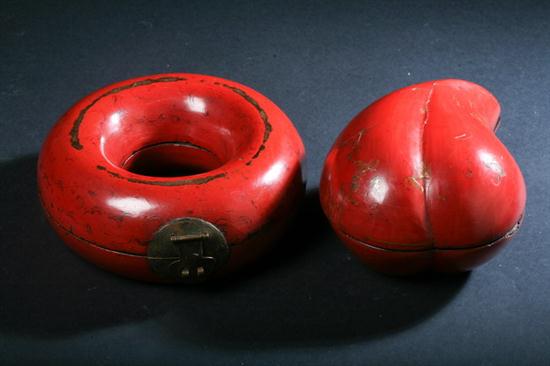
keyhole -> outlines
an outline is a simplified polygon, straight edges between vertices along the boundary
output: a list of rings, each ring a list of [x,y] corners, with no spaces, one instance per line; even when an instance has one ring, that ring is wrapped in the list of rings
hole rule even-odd
[[[193,272],[190,271],[194,269],[193,273],[196,277],[200,277],[205,274],[205,267],[201,264],[207,261],[215,261],[214,257],[204,256],[204,240],[209,238],[209,233],[202,233],[200,234],[194,234],[180,235],[172,234],[170,237],[171,242],[178,247],[180,254],[179,262],[186,266],[180,271],[180,276],[184,279],[189,278]],[[198,242],[198,252],[187,253],[186,248]]]

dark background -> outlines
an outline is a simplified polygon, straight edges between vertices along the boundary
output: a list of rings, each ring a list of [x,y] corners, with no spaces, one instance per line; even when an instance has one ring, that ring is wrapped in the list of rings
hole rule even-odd
[[[546,191],[550,178],[550,120],[550,2],[346,2],[191,1],[187,2],[123,1],[53,3],[2,1],[0,8],[0,212],[0,365],[36,360],[44,364],[177,364],[181,365],[402,364],[472,364],[485,365],[550,364],[550,293],[549,202]],[[40,145],[57,118],[80,98],[102,86],[131,77],[164,72],[206,73],[235,80],[261,91],[286,111],[302,135],[308,152],[308,198],[296,226],[265,261],[226,282],[197,287],[153,286],[120,278],[95,268],[71,253],[47,225],[36,196],[35,164]],[[528,187],[528,207],[523,227],[506,250],[489,263],[469,274],[448,277],[392,278],[373,273],[357,261],[338,242],[320,211],[316,190],[324,158],[337,134],[355,114],[380,96],[411,83],[450,77],[464,78],[485,85],[502,103],[502,121],[498,134],[522,167]]]

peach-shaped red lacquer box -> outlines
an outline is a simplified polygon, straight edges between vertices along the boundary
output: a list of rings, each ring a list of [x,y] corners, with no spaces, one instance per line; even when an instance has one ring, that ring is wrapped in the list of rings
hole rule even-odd
[[[515,160],[494,133],[499,121],[500,107],[495,97],[481,86],[464,80],[437,80],[409,86],[386,95],[361,112],[347,125],[334,144],[326,159],[320,189],[322,206],[338,236],[353,252],[374,269],[387,273],[408,274],[429,270],[447,272],[468,271],[493,257],[518,230],[523,216],[526,198],[526,191],[522,174]]]

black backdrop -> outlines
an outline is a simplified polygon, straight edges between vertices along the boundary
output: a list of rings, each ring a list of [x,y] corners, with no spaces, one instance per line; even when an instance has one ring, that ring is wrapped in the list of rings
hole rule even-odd
[[[0,7],[0,158],[0,239],[0,365],[37,360],[45,364],[120,364],[259,365],[316,364],[550,364],[550,296],[549,201],[545,193],[550,179],[549,115],[550,111],[550,2],[520,2],[346,2],[185,1],[23,2],[3,1]],[[42,140],[57,118],[79,98],[106,84],[136,76],[165,72],[190,72],[217,75],[249,85],[273,99],[294,121],[304,140],[308,154],[308,195],[304,209],[294,228],[265,261],[229,281],[200,287],[154,286],[126,280],[98,270],[72,254],[52,232],[41,213],[35,192],[35,163]],[[393,278],[372,273],[349,254],[332,233],[318,206],[317,187],[324,157],[341,128],[362,108],[393,89],[417,82],[446,77],[466,78],[484,85],[498,97],[503,107],[499,136],[521,165],[528,185],[528,206],[524,225],[511,244],[499,257],[470,274],[449,277]]]

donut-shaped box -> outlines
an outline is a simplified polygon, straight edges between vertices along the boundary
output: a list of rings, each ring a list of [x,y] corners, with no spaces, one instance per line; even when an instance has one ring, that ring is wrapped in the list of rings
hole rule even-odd
[[[88,260],[110,271],[129,277],[148,281],[195,282],[229,272],[257,258],[277,239],[292,216],[304,192],[304,182],[302,176],[303,144],[291,121],[274,103],[256,91],[234,82],[211,76],[187,74],[165,74],[142,77],[117,83],[101,89],[84,98],[65,113],[53,128],[41,150],[38,167],[38,185],[43,206],[52,225],[69,247]]]
[[[365,262],[379,271],[398,274],[408,274],[431,269],[446,272],[467,271],[486,261],[497,253],[518,229],[524,211],[526,196],[525,184],[520,170],[512,156],[494,134],[500,115],[500,107],[494,96],[481,86],[463,80],[437,80],[414,85],[395,91],[372,104],[353,119],[340,135],[326,158],[320,189],[322,206],[336,232],[345,244]]]

